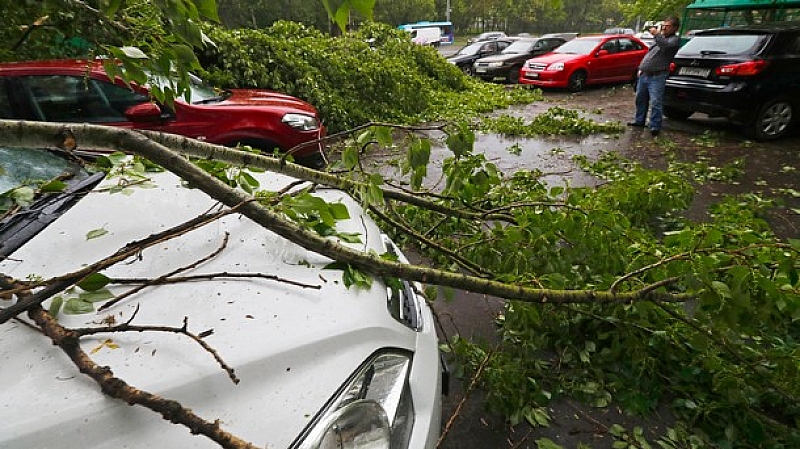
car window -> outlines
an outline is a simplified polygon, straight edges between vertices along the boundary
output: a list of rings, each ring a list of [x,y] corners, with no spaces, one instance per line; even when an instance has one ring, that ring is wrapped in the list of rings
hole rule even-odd
[[[631,51],[638,50],[639,48],[638,44],[629,39],[621,39],[617,42],[619,42],[619,51],[622,52],[626,52]]]
[[[604,43],[600,48],[600,50],[605,50],[609,52],[610,53],[615,53],[619,51],[618,39],[617,41],[615,38]]]
[[[503,50],[503,53],[510,54],[519,54],[528,53],[531,49],[531,41],[516,41],[509,46]]]
[[[125,112],[129,107],[151,101],[147,95],[137,92],[125,87],[108,82],[104,82],[93,80],[96,88],[104,95],[109,106],[116,112],[124,117]]]
[[[118,101],[115,108],[111,103],[105,91],[101,88],[103,84],[114,87],[109,83],[102,83],[80,76],[60,75],[22,76],[20,80],[29,94],[31,101],[44,121],[61,122],[83,122],[98,123],[126,121],[123,104]],[[109,87],[108,91],[115,91]]]
[[[0,216],[0,259],[7,257],[72,207],[106,175],[102,172],[90,173],[75,161],[45,149],[0,147],[0,202],[3,212]],[[10,201],[16,196],[11,193],[22,186],[34,187],[40,183],[49,181],[56,178],[65,183],[64,190],[55,192],[39,192],[24,203]]]
[[[719,34],[700,35],[696,35],[683,46],[678,53],[679,55],[690,54],[716,54],[739,55],[748,55],[757,53],[769,39],[769,35],[752,33],[754,34],[718,35]]]
[[[509,46],[510,46],[510,42],[504,41],[498,41],[497,44],[498,44],[498,48],[499,50],[503,50]]]
[[[556,53],[567,54],[589,55],[599,43],[601,39],[576,39],[570,41],[559,47],[555,51]]]

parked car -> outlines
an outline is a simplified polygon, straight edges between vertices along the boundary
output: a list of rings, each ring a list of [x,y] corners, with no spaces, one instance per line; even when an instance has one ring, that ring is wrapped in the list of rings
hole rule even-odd
[[[622,82],[634,82],[637,77],[638,66],[649,48],[636,37],[625,35],[603,35],[597,36],[578,37],[565,43],[549,54],[532,58],[526,61],[521,71],[520,83],[546,88],[566,88],[572,91],[581,91],[586,85]]]
[[[441,29],[438,27],[431,27],[429,28],[416,28],[409,31],[411,36],[411,41],[416,44],[420,45],[436,47],[440,46],[442,37],[441,34]]]
[[[494,40],[477,42],[466,46],[462,48],[455,54],[447,58],[448,62],[457,66],[467,75],[473,75],[473,64],[477,59],[488,56],[497,54],[509,46],[513,40],[506,38],[501,38]]]
[[[547,33],[542,35],[541,37],[560,37],[565,39],[566,40],[570,40],[575,38],[579,36],[581,34],[578,32],[558,32],[554,33]]]
[[[784,136],[800,118],[800,22],[789,22],[747,26],[740,26],[698,31],[677,53],[671,66],[664,98],[664,114],[671,119],[686,119],[696,112],[705,113],[712,117],[723,117],[742,125],[743,132],[759,140],[773,140]]]
[[[482,33],[475,37],[467,39],[469,44],[477,42],[485,41],[507,37],[506,33],[501,31],[491,31]]]
[[[390,285],[375,277],[371,286],[345,288],[341,271],[326,268],[330,260],[290,242],[239,215],[230,215],[137,252],[133,257],[102,271],[108,278],[155,279],[168,274],[195,277],[195,281],[152,282],[149,286],[104,312],[94,312],[101,303],[82,298],[78,287],[60,293],[61,308],[47,300],[43,307],[56,313],[60,324],[69,328],[97,328],[99,333],[80,338],[80,347],[101,367],[132,386],[178,402],[221,428],[258,446],[274,448],[367,447],[417,448],[434,449],[440,432],[441,364],[433,318],[426,303],[408,283]],[[44,149],[0,147],[0,184],[4,193],[22,183],[58,179],[68,186],[62,192],[41,193],[29,207],[19,208],[0,225],[3,254],[0,273],[24,281],[75,272],[126,247],[216,208],[218,203],[198,189],[187,188],[171,172],[149,173],[150,189],[128,185],[131,195],[118,194],[120,178],[104,179],[104,172],[91,173],[73,158]],[[0,324],[0,405],[0,448],[206,448],[218,446],[148,409],[107,397],[95,382],[78,370],[66,354],[23,317]],[[350,217],[336,223],[335,231],[360,236],[361,243],[342,243],[362,251],[389,252],[405,261],[403,255],[353,199],[339,190],[315,189],[313,196],[345,206]],[[186,328],[217,352],[212,354],[175,332],[102,332],[114,323]],[[252,173],[266,190],[288,189],[298,194],[295,179],[273,173]],[[111,295],[129,291],[135,285],[113,282],[105,286]],[[236,374],[238,384],[215,361],[216,355]],[[0,309],[13,305],[12,295],[1,296]],[[86,237],[100,228],[107,232],[102,236]]]
[[[313,106],[297,98],[284,94],[265,90],[249,89],[215,89],[203,83],[199,78],[193,77],[191,89],[191,103],[178,98],[172,107],[154,102],[149,93],[149,86],[133,84],[129,88],[119,79],[111,81],[105,73],[100,60],[54,60],[0,63],[0,118],[56,122],[86,122],[135,129],[159,131],[181,135],[225,146],[247,145],[266,151],[287,151],[301,144],[312,142],[326,134],[318,112]],[[315,143],[293,150],[292,155],[297,162],[315,168],[325,165],[321,144]],[[152,78],[153,82],[165,84],[167,80]]]
[[[565,38],[557,37],[548,38],[524,38],[517,40],[497,55],[478,58],[473,65],[473,73],[486,81],[502,77],[509,83],[516,84],[519,80],[521,67],[527,59],[539,55],[546,54],[566,42]]]
[[[614,28],[609,28],[604,30],[603,34],[610,35],[614,35],[618,34],[625,35],[635,35],[636,33],[633,29],[629,28],[626,28],[616,27]]]

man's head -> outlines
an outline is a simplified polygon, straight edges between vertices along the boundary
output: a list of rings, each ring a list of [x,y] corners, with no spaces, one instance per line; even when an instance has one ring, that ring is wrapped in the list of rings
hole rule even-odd
[[[662,22],[661,28],[663,33],[668,36],[677,33],[680,27],[680,19],[673,16],[666,19]]]

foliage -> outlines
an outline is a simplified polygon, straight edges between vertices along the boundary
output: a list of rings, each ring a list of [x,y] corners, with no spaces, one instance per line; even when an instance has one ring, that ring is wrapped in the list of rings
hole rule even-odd
[[[284,92],[304,99],[318,107],[330,132],[337,132],[370,122],[414,123],[439,119],[471,116],[515,103],[527,102],[540,97],[538,92],[521,89],[506,91],[503,87],[484,83],[465,77],[455,66],[445,63],[434,49],[412,44],[406,33],[380,24],[365,25],[357,32],[336,38],[296,23],[280,22],[265,30],[227,30],[215,27],[208,30],[208,34],[216,43],[216,47],[203,53],[200,58],[206,69],[205,77],[215,84],[226,87],[259,87]]]
[[[597,123],[592,120],[581,117],[578,111],[556,106],[551,108],[545,113],[536,115],[528,124],[522,117],[515,117],[505,114],[495,118],[483,119],[480,127],[481,131],[498,133],[508,136],[515,136],[532,137],[540,135],[586,135],[598,133],[609,133],[618,134],[623,131],[622,125],[618,122]]]
[[[595,162],[577,160],[584,168],[608,181],[598,189],[548,187],[533,172],[518,172],[506,177],[480,155],[469,154],[446,161],[443,168],[448,179],[443,201],[508,214],[509,223],[488,226],[409,206],[401,208],[404,220],[425,231],[425,238],[466,258],[495,279],[552,289],[591,288],[616,291],[650,289],[689,294],[693,299],[681,305],[655,303],[574,305],[539,305],[510,301],[498,322],[501,344],[491,349],[457,336],[449,344],[463,373],[472,372],[488,360],[480,378],[486,390],[490,407],[507,415],[513,424],[525,420],[535,426],[548,424],[545,408],[552,398],[571,397],[598,408],[617,403],[630,413],[645,415],[661,403],[670,404],[684,431],[670,433],[676,448],[697,440],[707,447],[795,447],[800,440],[797,424],[800,420],[798,347],[800,308],[800,240],[785,244],[773,235],[760,215],[769,202],[752,195],[724,199],[711,210],[712,220],[705,224],[676,219],[676,214],[687,207],[693,193],[689,183],[699,179],[679,165],[666,172],[652,171],[610,155]],[[621,444],[641,445],[642,434],[635,428],[632,435],[617,428]],[[422,248],[441,264],[452,260],[429,243]]]

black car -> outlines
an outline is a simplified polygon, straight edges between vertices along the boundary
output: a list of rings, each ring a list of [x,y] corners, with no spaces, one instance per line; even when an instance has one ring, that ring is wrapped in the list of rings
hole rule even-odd
[[[447,59],[450,63],[454,64],[462,70],[466,75],[473,75],[473,63],[480,58],[497,54],[509,46],[513,41],[504,37],[496,40],[478,42],[470,44],[462,48],[458,52]]]
[[[742,126],[745,133],[758,140],[778,139],[789,131],[800,115],[800,22],[784,22],[761,25],[740,26],[699,31],[678,52],[671,67],[664,98],[664,114],[669,118],[683,120],[698,111],[713,117],[724,117]]]
[[[478,59],[473,66],[474,74],[487,81],[500,77],[504,78],[507,82],[515,84],[519,82],[520,70],[525,61],[533,57],[548,53],[563,44],[567,40],[561,37],[543,37],[539,38],[526,38],[518,39],[499,54]]]

